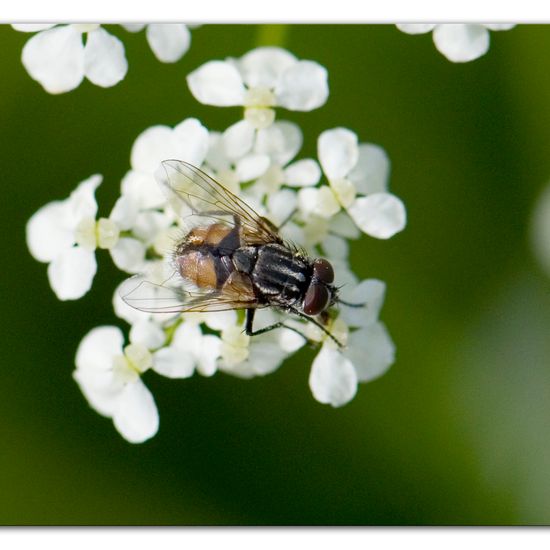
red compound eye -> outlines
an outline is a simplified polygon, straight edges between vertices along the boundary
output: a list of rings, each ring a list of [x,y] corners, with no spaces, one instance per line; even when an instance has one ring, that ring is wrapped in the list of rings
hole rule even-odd
[[[306,315],[310,315],[312,316],[317,315],[323,311],[328,306],[330,299],[329,292],[325,285],[322,284],[312,283],[307,290],[303,305],[303,310]]]
[[[313,267],[313,271],[314,277],[327,284],[331,284],[334,280],[334,271],[332,265],[325,259],[320,258],[314,261]]]

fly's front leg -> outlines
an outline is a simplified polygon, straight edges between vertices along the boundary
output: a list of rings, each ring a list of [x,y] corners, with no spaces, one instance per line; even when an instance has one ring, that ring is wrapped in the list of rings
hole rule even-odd
[[[298,316],[312,323],[319,328],[329,337],[337,344],[340,349],[344,348],[344,346],[326,327],[314,318],[307,315],[295,308],[291,307],[289,310]]]

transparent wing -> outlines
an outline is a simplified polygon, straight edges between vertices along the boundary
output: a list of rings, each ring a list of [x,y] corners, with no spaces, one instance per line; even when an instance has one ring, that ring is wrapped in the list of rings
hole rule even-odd
[[[260,308],[265,306],[257,302],[249,276],[234,272],[225,283],[221,289],[207,290],[190,290],[180,287],[174,286],[174,277],[164,282],[155,283],[138,276],[130,278],[121,286],[120,295],[123,301],[130,306],[143,312],[152,313],[210,312],[237,309]]]
[[[281,243],[282,241],[275,226],[255,212],[250,206],[204,172],[187,162],[178,160],[165,160],[156,174],[157,181],[166,190],[171,204],[177,213],[183,217],[187,214],[222,222],[231,226],[240,225],[242,237],[245,244]]]

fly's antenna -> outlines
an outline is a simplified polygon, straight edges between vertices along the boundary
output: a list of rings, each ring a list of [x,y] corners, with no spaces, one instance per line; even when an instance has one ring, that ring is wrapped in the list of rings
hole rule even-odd
[[[350,303],[345,301],[338,298],[337,301],[337,303],[342,304],[348,307],[359,308],[368,306],[367,305],[367,303],[358,303],[360,304]]]

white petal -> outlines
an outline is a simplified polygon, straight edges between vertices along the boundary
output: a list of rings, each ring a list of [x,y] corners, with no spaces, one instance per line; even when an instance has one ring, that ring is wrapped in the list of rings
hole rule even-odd
[[[152,244],[158,237],[158,235],[168,229],[172,223],[172,217],[163,212],[150,210],[148,211],[141,211],[136,218],[133,228],[134,236],[146,244]]]
[[[151,392],[146,388],[142,381],[138,378],[135,382],[127,384],[121,394],[117,404],[117,409],[113,416],[113,421],[116,428],[125,439],[132,443],[140,443],[154,436],[158,432],[159,420],[158,411]]]
[[[11,27],[16,30],[22,32],[37,32],[51,28],[56,25],[50,23],[46,24],[34,24],[11,24]]]
[[[180,59],[189,48],[191,41],[191,34],[187,26],[180,23],[152,23],[147,26],[147,40],[158,60],[164,63],[174,63]]]
[[[254,376],[264,376],[274,371],[281,365],[285,358],[285,354],[281,349],[278,343],[271,342],[257,339],[250,344],[248,358],[244,361],[236,365],[229,367],[220,363],[220,369],[242,378],[251,378]]]
[[[217,371],[217,360],[220,356],[221,345],[222,341],[219,337],[212,335],[206,335],[200,339],[200,346],[198,352],[196,369],[202,376],[211,376]]]
[[[283,49],[275,47],[261,47],[253,50],[242,57],[238,62],[238,66],[248,87],[259,87],[274,88],[284,71],[296,64],[297,60],[291,53]]]
[[[343,285],[345,287],[354,287],[358,282],[357,278],[350,268],[348,260],[344,260],[332,257],[330,260],[334,270],[335,275],[335,279],[339,285]],[[345,308],[343,305],[341,309]]]
[[[336,235],[328,235],[323,239],[322,244],[323,252],[327,258],[334,259],[347,260],[349,252],[349,246],[347,241],[343,238]]]
[[[113,375],[113,363],[116,356],[122,354],[123,336],[119,328],[112,326],[102,326],[91,330],[82,340],[78,348],[75,361],[77,368],[72,375],[92,408],[104,416],[112,416],[115,409],[120,392],[123,388],[122,381]]]
[[[121,24],[122,27],[129,32],[134,33],[141,31],[142,29],[146,27],[146,24],[138,23],[124,23],[126,24]]]
[[[182,322],[176,330],[173,336],[172,345],[175,348],[181,351],[190,352],[192,355],[197,356],[201,345],[199,341],[203,338],[202,332],[198,324],[193,322]]]
[[[292,213],[295,209],[298,201],[297,194],[293,191],[289,189],[284,189],[269,195],[267,204],[269,212],[269,219],[277,226],[281,225]]]
[[[245,89],[240,75],[236,68],[227,62],[219,61],[211,61],[206,63],[188,75],[187,80],[191,92],[198,101],[205,104],[219,106],[232,106],[243,105]]]
[[[360,236],[360,232],[355,224],[351,219],[347,213],[342,211],[335,215],[330,221],[330,232],[347,239],[356,239]]]
[[[297,124],[287,121],[277,121],[269,127],[258,131],[254,148],[255,152],[269,155],[272,161],[280,166],[284,166],[294,158],[302,146],[303,139],[302,132]]]
[[[132,325],[135,323],[146,320],[150,317],[149,313],[144,312],[132,307],[122,300],[121,296],[125,294],[130,284],[128,278],[117,286],[113,295],[113,308],[116,315],[127,322]],[[137,277],[132,277],[131,280],[139,279]],[[135,282],[136,287],[140,282]]]
[[[483,26],[493,31],[500,31],[509,30],[515,27],[517,25],[515,24],[506,24],[503,23],[499,24],[483,24]]]
[[[178,158],[177,146],[174,137],[172,128],[162,125],[157,125],[149,128],[144,131],[138,136],[133,145],[131,153],[131,165],[134,170],[150,173],[154,173],[162,161],[167,159]]]
[[[292,354],[302,347],[306,344],[306,340],[303,336],[292,330],[285,328],[283,328],[277,331],[278,342],[281,349],[288,354]]]
[[[291,110],[304,111],[309,111],[317,108],[321,106],[326,102],[329,93],[328,84],[328,75],[326,69],[316,62],[308,61],[299,61],[284,72],[280,79],[275,91],[278,104],[281,106]]]
[[[22,51],[22,62],[32,78],[36,80],[50,93],[54,94],[66,92],[78,87],[84,76],[84,48],[81,35],[70,26],[61,26],[42,31],[28,40]]]
[[[224,131],[221,137],[221,143],[225,156],[230,159],[237,159],[245,155],[251,150],[255,134],[255,130],[251,124],[245,120],[241,120],[228,128]]]
[[[209,136],[209,146],[207,155],[205,161],[215,172],[219,172],[223,170],[228,170],[230,167],[230,162],[226,155],[222,140],[222,134],[219,132],[210,131]]]
[[[121,190],[123,195],[126,195],[142,209],[149,209],[163,207],[167,201],[167,198],[158,184],[152,174],[130,170],[125,175],[121,183]]]
[[[26,237],[28,247],[33,257],[39,261],[44,262],[50,262],[65,250],[71,247],[74,243],[74,229],[67,219],[67,205],[66,201],[55,201],[44,206],[31,216],[26,227]]]
[[[389,193],[376,193],[368,196],[357,198],[348,209],[349,214],[360,229],[371,236],[381,239],[387,239],[399,232],[403,230],[406,224],[406,210],[401,200],[397,197]]]
[[[113,358],[117,355],[122,355],[124,339],[122,332],[118,327],[112,326],[101,326],[93,329],[87,333],[80,343],[77,350],[75,362],[78,369],[105,370],[111,369],[113,364]]]
[[[345,178],[348,174],[355,166],[359,157],[358,139],[355,133],[345,128],[337,128],[325,131],[319,136],[318,143],[318,157],[324,172],[329,179],[336,179]]]
[[[124,195],[118,198],[109,217],[114,222],[115,222],[119,229],[124,231],[130,229],[134,224],[138,214],[138,203],[133,199],[131,195]]]
[[[109,87],[113,86],[122,80],[126,74],[128,69],[128,64],[125,55],[124,46],[120,40],[100,27],[95,30],[87,34],[87,40],[84,53],[85,75],[92,83],[102,87]]]
[[[174,158],[184,160],[198,166],[202,165],[206,156],[209,145],[209,138],[208,131],[197,118],[188,118],[174,127],[174,133],[177,148],[175,155],[167,158]]]
[[[384,282],[376,279],[368,279],[361,282],[360,284],[350,288],[344,287],[341,292],[342,299],[353,304],[365,304],[365,307],[351,307],[341,306],[341,316],[348,326],[359,327],[365,326],[376,321],[384,301],[386,286]]]
[[[65,250],[50,263],[48,267],[48,276],[50,284],[55,293],[60,300],[71,300],[80,298],[90,290],[97,269],[97,265],[94,252],[86,250],[77,246]]]
[[[312,159],[303,159],[289,165],[284,171],[286,185],[295,187],[310,186],[316,185],[319,181],[321,176],[321,171],[317,162]]]
[[[236,312],[232,310],[227,311],[213,312],[209,312],[204,314],[204,321],[207,326],[213,330],[220,331],[224,330],[227,326],[235,325],[237,320],[237,316]]]
[[[268,169],[270,164],[270,160],[268,156],[263,154],[249,154],[239,160],[236,165],[236,172],[240,182],[246,182],[254,180],[263,175]]]
[[[193,375],[195,367],[195,359],[191,353],[182,350],[176,347],[170,346],[161,349],[154,353],[153,358],[153,370],[162,375],[169,378],[187,378]]]
[[[161,125],[150,127],[140,134],[134,143],[131,154],[132,169],[152,174],[157,170],[162,161],[170,159],[182,159],[197,165],[201,165],[205,158],[208,147],[208,131],[197,119],[189,118],[177,125],[174,129]]]
[[[102,181],[102,176],[96,174],[80,183],[67,200],[67,211],[74,228],[83,218],[95,218],[98,206],[95,197],[95,191]]]
[[[289,220],[279,231],[282,237],[285,241],[293,243],[299,246],[305,247],[307,243],[306,237],[304,233],[304,229],[293,222]]]
[[[164,343],[166,339],[166,335],[160,326],[152,320],[142,320],[132,325],[129,336],[130,341],[134,344],[141,344],[150,350],[153,350],[161,347]]]
[[[374,144],[360,144],[358,161],[354,168],[349,174],[349,178],[355,185],[358,193],[366,195],[367,194],[386,191],[390,168],[390,162],[388,156],[383,148]]]
[[[438,50],[451,61],[456,62],[467,62],[479,58],[487,52],[489,47],[489,31],[481,25],[477,24],[441,24],[436,27],[433,34],[433,40]]]
[[[322,403],[329,404],[335,407],[342,406],[351,400],[355,396],[357,389],[357,374],[351,362],[339,351],[324,344],[314,360],[312,366],[309,378],[309,382],[310,388],[316,400]]]
[[[397,28],[403,32],[410,34],[421,34],[426,33],[434,29],[435,24],[396,24]]]
[[[318,190],[318,191],[314,208],[314,213],[326,219],[329,219],[340,211],[340,205],[336,196],[330,186],[322,185]],[[301,190],[305,190],[309,188],[304,188]]]
[[[245,369],[250,369],[253,374],[262,376],[270,373],[276,370],[282,363],[286,356],[284,352],[277,343],[257,339],[250,344],[249,355],[247,360]]]
[[[345,354],[353,364],[357,372],[358,378],[361,382],[370,381],[384,374],[395,361],[395,347],[385,326],[380,322],[376,322],[362,329],[352,333],[348,340],[348,345]]]
[[[89,404],[95,411],[104,416],[111,417],[115,412],[123,385],[117,382],[111,370],[106,370],[78,369],[73,372],[73,378],[78,384],[81,390]]]
[[[138,273],[143,270],[145,262],[145,254],[146,252],[144,244],[139,240],[129,237],[124,237],[119,239],[117,243],[110,251],[114,264],[121,270],[131,274]]]

